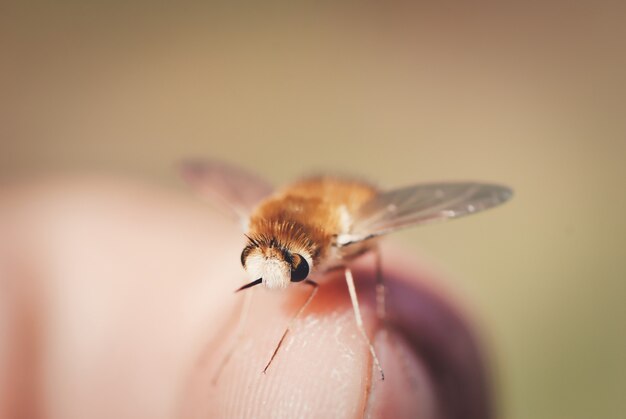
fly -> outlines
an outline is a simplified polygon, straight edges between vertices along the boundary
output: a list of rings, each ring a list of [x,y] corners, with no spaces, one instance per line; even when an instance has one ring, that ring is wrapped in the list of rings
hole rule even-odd
[[[292,283],[302,283],[311,287],[311,293],[288,325],[263,371],[267,371],[294,322],[313,299],[320,285],[310,277],[336,269],[343,270],[358,328],[371,353],[373,361],[384,380],[384,374],[373,346],[364,328],[351,269],[348,262],[367,252],[375,252],[377,264],[377,315],[383,319],[385,311],[385,290],[380,268],[380,255],[376,239],[380,236],[408,227],[455,218],[474,213],[496,206],[510,199],[513,190],[501,185],[472,182],[448,182],[417,184],[392,190],[381,190],[366,182],[347,178],[323,176],[305,178],[275,190],[269,183],[246,171],[219,161],[191,161],[182,164],[183,177],[192,187],[239,222],[246,235],[247,242],[241,254],[241,264],[252,280],[236,291],[240,291],[259,285],[269,289],[284,289]],[[228,352],[222,368],[230,356]]]

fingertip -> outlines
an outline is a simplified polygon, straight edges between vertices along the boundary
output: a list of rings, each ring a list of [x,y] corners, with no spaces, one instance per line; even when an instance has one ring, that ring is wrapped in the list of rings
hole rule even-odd
[[[385,380],[381,380],[380,372],[373,364],[367,345],[357,327],[346,286],[339,274],[324,279],[318,295],[302,318],[295,322],[269,369],[263,371],[290,319],[306,298],[308,287],[296,287],[280,293],[261,290],[255,293],[250,316],[240,339],[236,340],[230,329],[220,346],[194,374],[192,398],[186,405],[195,407],[184,412],[183,417],[253,417],[257,418],[286,417],[310,418],[323,417],[395,417],[430,418],[435,402],[424,363],[419,362],[417,353],[394,331],[375,330],[377,322],[373,303],[375,286],[368,271],[359,271],[362,280],[359,295],[363,302],[361,311],[370,336],[376,335],[376,348],[384,357],[382,361],[387,375]],[[216,370],[221,370],[217,385],[209,388],[206,381]],[[233,342],[237,344],[226,366],[222,365]],[[420,388],[418,398],[413,394],[415,377],[419,377]]]
[[[466,412],[468,418],[491,417],[485,369],[477,343],[466,320],[444,296],[440,288],[435,291],[422,272],[408,264],[397,263],[397,268],[384,270],[387,287],[387,304],[389,317],[384,328],[376,317],[375,271],[367,260],[362,260],[354,265],[354,274],[363,320],[369,336],[374,336],[375,345],[385,376],[384,381],[374,365],[366,343],[357,328],[346,284],[340,271],[321,279],[318,295],[301,318],[295,322],[269,369],[263,371],[288,323],[308,296],[308,287],[293,286],[282,292],[269,292],[263,289],[256,290],[248,321],[229,362],[224,368],[217,385],[210,388],[206,383],[216,369],[220,368],[229,347],[234,341],[231,328],[227,329],[206,363],[194,372],[195,398],[187,405],[196,407],[199,399],[205,407],[184,413],[183,417],[340,417],[386,417],[403,418],[458,417],[459,412]]]

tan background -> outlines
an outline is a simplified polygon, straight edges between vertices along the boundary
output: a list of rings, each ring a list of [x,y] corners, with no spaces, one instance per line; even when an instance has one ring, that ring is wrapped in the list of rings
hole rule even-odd
[[[474,311],[492,358],[499,404],[504,418],[619,418],[625,410],[626,368],[625,298],[626,294],[625,105],[624,7],[594,2],[529,6],[430,4],[327,7],[270,5],[237,9],[209,6],[160,7],[157,3],[126,5],[82,5],[77,2],[45,7],[2,6],[0,15],[0,176],[5,179],[37,172],[84,169],[138,176],[180,189],[172,163],[184,156],[214,156],[245,165],[279,183],[316,168],[364,175],[386,187],[430,180],[465,179],[491,180],[513,186],[517,194],[512,202],[501,208],[460,221],[408,231],[395,236],[450,276],[446,286]]]

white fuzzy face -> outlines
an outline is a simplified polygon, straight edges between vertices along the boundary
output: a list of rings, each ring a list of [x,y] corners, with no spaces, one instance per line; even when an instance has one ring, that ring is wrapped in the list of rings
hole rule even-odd
[[[252,278],[263,278],[263,284],[269,289],[278,289],[285,288],[290,284],[291,278],[291,269],[288,263],[283,260],[271,257],[266,257],[259,253],[255,253],[248,256],[246,260],[245,268]]]

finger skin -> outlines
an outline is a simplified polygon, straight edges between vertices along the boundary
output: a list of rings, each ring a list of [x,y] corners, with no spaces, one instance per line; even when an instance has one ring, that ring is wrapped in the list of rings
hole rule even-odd
[[[476,345],[461,315],[423,281],[424,273],[409,263],[393,262],[384,273],[389,285],[390,327],[378,329],[374,313],[373,270],[369,259],[358,260],[354,274],[365,323],[374,339],[387,378],[382,383],[355,325],[345,282],[339,273],[320,278],[320,292],[289,335],[266,375],[261,372],[290,318],[307,296],[308,287],[294,285],[284,292],[255,291],[249,317],[235,351],[216,384],[211,381],[232,341],[242,295],[232,292],[247,280],[238,262],[244,240],[239,229],[189,197],[126,181],[90,177],[38,182],[5,189],[0,198],[0,225],[12,234],[0,239],[21,257],[10,257],[4,266],[38,285],[32,316],[37,319],[39,337],[27,342],[15,332],[3,347],[27,344],[38,368],[25,370],[28,395],[14,409],[23,411],[24,405],[38,406],[37,414],[49,418],[287,417],[420,417],[489,417],[489,401],[484,371]]]

